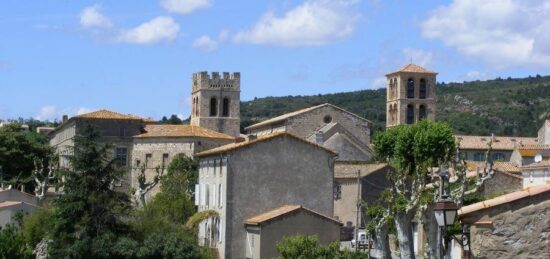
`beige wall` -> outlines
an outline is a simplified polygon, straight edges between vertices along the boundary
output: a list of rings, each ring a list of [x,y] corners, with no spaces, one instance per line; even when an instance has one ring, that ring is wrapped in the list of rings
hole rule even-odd
[[[397,125],[406,124],[406,112],[408,104],[413,104],[415,108],[415,122],[419,120],[419,108],[422,104],[426,105],[427,111],[427,119],[431,121],[435,121],[436,105],[435,101],[436,95],[435,90],[436,80],[436,76],[432,74],[412,73],[401,72],[393,74],[387,76],[387,88],[386,123],[388,127]],[[415,81],[415,98],[407,98],[407,82],[410,77]],[[427,94],[425,99],[419,99],[420,80],[425,78],[427,86]],[[396,82],[396,84],[390,84],[390,82]]]

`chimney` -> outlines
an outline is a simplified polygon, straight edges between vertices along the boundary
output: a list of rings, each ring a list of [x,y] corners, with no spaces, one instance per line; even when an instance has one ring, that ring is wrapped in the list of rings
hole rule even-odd
[[[323,145],[324,141],[323,133],[319,131],[318,130],[315,134],[315,143],[319,145]]]
[[[68,119],[68,115],[63,115],[62,118],[62,123],[65,123]]]
[[[257,136],[255,135],[248,135],[248,140],[251,141],[258,139],[257,138]]]
[[[235,143],[240,143],[245,141],[245,138],[241,137],[236,137],[235,139]]]

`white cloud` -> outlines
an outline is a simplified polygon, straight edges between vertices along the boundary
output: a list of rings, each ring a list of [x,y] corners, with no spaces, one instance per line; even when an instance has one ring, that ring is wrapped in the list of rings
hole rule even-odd
[[[218,45],[218,42],[217,42],[206,35],[204,35],[194,40],[192,47],[200,49],[206,52],[211,52],[217,49]]]
[[[371,89],[374,89],[385,88],[386,86],[387,81],[385,77],[378,77],[373,80]]]
[[[86,107],[72,108],[59,109],[59,108],[53,105],[46,105],[42,107],[41,107],[38,113],[34,118],[40,120],[50,120],[48,121],[60,120],[62,116],[66,114],[67,115],[72,116],[92,112],[92,110]]]
[[[432,61],[433,57],[433,53],[431,52],[420,49],[406,48],[402,50],[404,57],[405,55],[406,62],[404,63],[413,63],[423,67],[426,67],[430,65]]]
[[[59,113],[56,107],[52,105],[47,105],[42,107],[41,107],[38,113],[35,117],[35,119],[42,120],[49,120],[53,121],[57,116],[58,112]]]
[[[448,5],[439,7],[432,12],[427,20],[421,24],[423,35],[428,38],[442,40],[446,45],[456,48],[459,52],[475,58],[480,58],[489,64],[499,68],[530,65],[537,67],[550,67],[550,19],[550,0],[489,0],[485,1],[471,0],[455,0]]]
[[[241,31],[234,36],[233,40],[237,43],[265,44],[290,47],[299,46],[308,46],[323,45],[344,39],[352,35],[359,16],[355,10],[356,4],[360,1],[354,0],[307,0],[302,4],[288,11],[283,16],[277,16],[272,12],[268,12],[250,29]]]
[[[112,27],[112,24],[109,18],[100,13],[101,5],[97,4],[94,5],[86,8],[80,13],[80,25],[85,28],[90,28],[94,27],[103,28],[108,28]]]
[[[228,38],[229,34],[229,30],[225,29],[221,31],[218,36],[218,41],[223,42],[225,42]]]
[[[180,28],[173,18],[165,16],[161,16],[155,18],[136,27],[122,33],[117,37],[117,41],[122,42],[140,44],[152,44],[161,42],[166,41],[173,41],[177,37]]]
[[[211,6],[211,0],[161,0],[160,2],[161,6],[170,12],[182,14],[189,14],[199,9],[202,9],[207,8]]]

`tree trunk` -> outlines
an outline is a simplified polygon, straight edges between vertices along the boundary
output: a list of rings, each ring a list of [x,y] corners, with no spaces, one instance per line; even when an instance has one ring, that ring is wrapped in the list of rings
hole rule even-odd
[[[391,259],[391,253],[389,245],[388,234],[388,227],[387,223],[384,223],[380,225],[382,226],[376,228],[375,243],[375,256],[376,258],[385,259]]]
[[[438,227],[433,211],[433,205],[428,205],[428,207],[423,213],[421,217],[423,225],[423,230],[425,235],[426,241],[426,258],[433,258],[437,257],[438,241]]]
[[[412,235],[412,231],[411,222],[412,217],[404,213],[397,213],[394,218],[397,235],[399,244],[399,248],[401,259],[415,259],[414,251]]]

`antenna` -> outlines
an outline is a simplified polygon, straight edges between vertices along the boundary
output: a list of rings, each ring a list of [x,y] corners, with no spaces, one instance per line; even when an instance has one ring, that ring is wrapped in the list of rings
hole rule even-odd
[[[411,55],[410,60],[410,64],[414,63],[413,62],[413,59]]]

